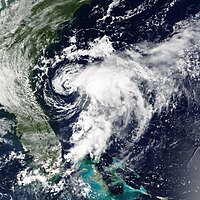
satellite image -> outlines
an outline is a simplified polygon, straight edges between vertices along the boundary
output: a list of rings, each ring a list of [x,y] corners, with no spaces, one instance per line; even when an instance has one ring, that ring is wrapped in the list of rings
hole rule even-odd
[[[200,0],[0,0],[0,200],[200,200]]]

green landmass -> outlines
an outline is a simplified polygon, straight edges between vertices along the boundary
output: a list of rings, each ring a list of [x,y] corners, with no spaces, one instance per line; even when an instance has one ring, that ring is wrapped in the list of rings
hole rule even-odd
[[[90,3],[90,0],[72,0],[68,1],[64,0],[45,0],[35,5],[31,10],[31,14],[28,18],[23,20],[13,35],[12,44],[11,42],[10,48],[16,44],[23,43],[24,45],[22,51],[28,53],[29,58],[36,59],[43,49],[45,49],[49,44],[53,42],[57,35],[57,30],[59,26],[65,22],[69,22],[73,17],[74,14],[82,5]]]
[[[72,20],[74,13],[84,4],[89,4],[91,0],[72,0],[68,1],[64,0],[44,0],[32,6],[31,14],[21,21],[20,25],[13,34],[11,42],[9,48],[17,47],[21,48],[22,53],[26,56],[31,60],[32,65],[29,70],[30,71],[29,76],[30,84],[32,77],[32,70],[35,63],[41,52],[50,44],[54,42],[57,36],[57,30],[60,25],[64,23],[69,22]],[[24,147],[34,158],[37,162],[38,167],[42,162],[46,162],[51,159],[50,164],[51,167],[56,161],[59,158],[58,153],[60,153],[60,144],[48,122],[48,118],[44,118],[44,116],[39,117],[37,116],[38,119],[32,117],[28,115],[24,115],[19,113],[15,115],[17,115],[17,135],[20,139]],[[15,0],[10,0],[7,2],[11,3]],[[0,0],[4,3],[6,1]]]

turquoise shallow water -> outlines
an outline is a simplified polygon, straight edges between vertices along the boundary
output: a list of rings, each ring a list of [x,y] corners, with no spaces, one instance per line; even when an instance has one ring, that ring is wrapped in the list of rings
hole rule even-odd
[[[84,182],[86,187],[90,188],[89,192],[87,192],[87,199],[104,200],[133,200],[137,199],[140,195],[148,195],[147,192],[144,187],[141,186],[140,189],[135,189],[126,184],[123,179],[118,176],[114,171],[114,168],[113,171],[113,184],[115,184],[119,183],[123,185],[123,193],[118,195],[113,195],[107,187],[98,171],[96,169],[94,163],[88,160],[84,160],[81,164],[80,169],[80,174]]]

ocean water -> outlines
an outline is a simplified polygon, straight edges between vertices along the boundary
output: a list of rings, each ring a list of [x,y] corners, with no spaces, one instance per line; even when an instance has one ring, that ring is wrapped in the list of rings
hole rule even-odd
[[[15,2],[9,2],[6,7],[2,6],[1,16],[3,16],[1,31],[3,33],[1,49],[1,73],[0,77],[1,87],[0,102],[6,111],[13,114],[17,137],[20,142],[19,146],[26,155],[32,156],[33,161],[16,175],[17,180],[14,184],[14,190],[5,194],[15,199],[98,199],[175,199],[198,200],[199,188],[198,164],[199,142],[199,57],[199,13],[200,5],[197,0],[170,0],[128,1],[124,0],[102,1],[73,1],[65,2],[61,0],[57,2],[52,1],[30,2],[23,1]]]

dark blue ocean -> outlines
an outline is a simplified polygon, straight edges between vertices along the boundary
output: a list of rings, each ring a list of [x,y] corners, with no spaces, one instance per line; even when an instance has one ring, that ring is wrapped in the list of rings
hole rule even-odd
[[[76,144],[71,142],[73,134],[73,125],[77,123],[83,110],[88,111],[91,100],[87,93],[80,94],[78,90],[64,93],[55,90],[54,80],[66,66],[74,67],[79,66],[82,71],[90,65],[103,65],[105,58],[99,54],[94,56],[88,53],[92,44],[100,38],[107,37],[112,44],[113,52],[120,55],[127,51],[134,51],[142,56],[144,60],[150,59],[149,52],[140,48],[140,44],[147,44],[149,49],[166,42],[179,35],[183,28],[178,28],[183,23],[190,24],[200,11],[200,2],[196,0],[116,0],[92,0],[91,4],[82,6],[74,15],[72,20],[61,25],[58,29],[58,35],[54,43],[50,44],[36,62],[37,68],[33,71],[32,86],[38,102],[48,117],[51,126],[62,145],[62,154],[63,160]],[[159,196],[174,200],[199,200],[200,194],[200,177],[199,173],[200,167],[199,147],[200,143],[200,81],[199,77],[192,78],[188,73],[182,80],[179,75],[175,78],[178,83],[178,94],[174,94],[169,98],[167,107],[162,107],[161,111],[155,110],[149,120],[148,125],[142,135],[135,141],[131,143],[133,137],[132,133],[140,124],[136,114],[132,111],[129,123],[123,130],[120,137],[112,133],[108,140],[109,144],[105,150],[100,156],[99,161],[94,164],[110,191],[116,198],[124,192],[123,185],[118,184],[117,186],[113,184],[112,175],[106,169],[113,164],[113,157],[122,160],[121,151],[125,152],[123,156],[128,157],[125,170],[116,169],[116,172],[127,185],[138,190],[142,185],[150,195],[140,195],[137,199],[155,199]],[[0,180],[9,180],[0,182],[0,192],[9,194],[16,175],[23,167],[15,161],[15,163],[8,163],[9,166],[0,167]],[[4,137],[11,142],[12,146],[0,142],[0,153],[1,157],[11,151],[24,151],[20,142],[13,134],[15,131],[13,127],[13,132],[7,132]],[[156,108],[159,89],[149,89],[148,82],[142,81],[138,87],[143,97],[152,108]],[[187,53],[191,68],[200,69],[200,50],[195,48],[195,57],[189,50]],[[56,57],[63,55],[63,49],[71,47],[73,42],[76,48],[71,50],[70,55],[74,52],[85,52],[73,57],[65,56],[56,63]],[[0,117],[15,122],[15,117],[0,109]],[[111,123],[120,130],[125,126],[124,121],[120,119]],[[187,42],[193,47],[200,40],[190,37]],[[46,200],[63,199],[59,195],[55,196],[45,195]],[[159,64],[166,70],[171,67],[165,60]],[[94,160],[90,153],[86,153],[85,159],[92,161]],[[70,161],[64,164],[64,169],[68,169],[73,165]],[[74,199],[85,199],[85,197],[74,194]],[[46,74],[43,73],[44,58],[50,62],[45,62]],[[69,105],[75,105],[72,110],[63,109]],[[134,176],[129,168],[133,168],[139,176]],[[68,90],[64,82],[60,87],[64,90]],[[176,49],[179,43],[167,47]],[[18,192],[15,199],[20,198]],[[72,42],[74,35],[77,39]],[[172,53],[170,59],[174,59]],[[129,54],[125,59],[129,60]],[[4,185],[5,181],[9,184]]]

